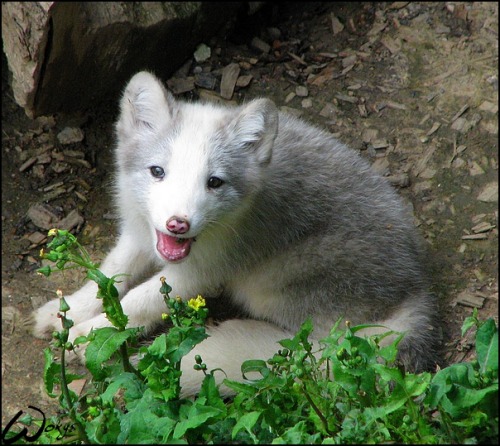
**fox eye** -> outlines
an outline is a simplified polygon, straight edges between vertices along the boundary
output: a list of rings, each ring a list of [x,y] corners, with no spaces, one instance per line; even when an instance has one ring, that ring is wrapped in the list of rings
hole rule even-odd
[[[150,169],[151,175],[156,178],[163,178],[165,174],[164,170],[162,167],[156,166],[151,166]]]
[[[208,188],[213,189],[214,189],[218,188],[224,184],[224,181],[217,177],[213,176],[209,178],[207,184]]]

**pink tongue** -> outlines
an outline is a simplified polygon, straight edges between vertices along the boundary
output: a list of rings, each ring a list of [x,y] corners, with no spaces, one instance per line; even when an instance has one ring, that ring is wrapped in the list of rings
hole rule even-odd
[[[182,239],[175,237],[170,236],[157,230],[156,229],[157,237],[157,243],[156,247],[159,252],[166,260],[171,261],[177,261],[182,259],[186,257],[189,253],[191,245],[192,239],[190,238]]]

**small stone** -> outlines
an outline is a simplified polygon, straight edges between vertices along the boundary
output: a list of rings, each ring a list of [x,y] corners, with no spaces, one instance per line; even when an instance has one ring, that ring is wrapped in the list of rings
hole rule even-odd
[[[198,46],[193,55],[197,63],[203,62],[209,59],[211,55],[211,48],[206,45],[206,44],[203,43]]]
[[[57,136],[57,138],[61,144],[65,145],[69,144],[76,143],[83,141],[84,137],[84,132],[80,128],[74,127],[67,127],[61,131]]]
[[[486,111],[494,114],[498,112],[498,104],[487,101],[484,101],[479,107],[480,110]]]
[[[209,73],[200,73],[195,75],[194,80],[195,85],[200,86],[198,87],[205,88],[210,90],[214,90],[216,86],[217,80],[213,74]]]
[[[345,95],[345,94],[338,93],[334,96],[339,100],[355,104],[358,103],[358,98],[354,96]]]
[[[20,166],[19,171],[22,172],[28,169],[36,163],[37,159],[37,157],[32,157],[28,159]]]
[[[331,14],[331,21],[333,34],[336,35],[343,31],[344,27],[344,26],[340,21],[335,15]]]
[[[402,47],[402,44],[400,39],[396,40],[387,35],[381,38],[380,41],[390,52],[393,56],[394,55],[400,52]]]
[[[470,166],[469,168],[469,172],[471,176],[475,176],[480,175],[485,173],[485,172],[481,166],[475,161],[473,161]]]
[[[336,105],[331,104],[327,103],[320,112],[320,116],[322,116],[326,118],[335,118],[338,111],[338,109],[334,106]]]
[[[377,140],[374,140],[372,143],[372,148],[375,149],[384,149],[388,147],[389,145],[389,144],[386,139],[381,139]]]
[[[297,86],[295,91],[297,96],[302,97],[307,97],[309,93],[307,88],[304,86]]]
[[[259,38],[258,37],[254,37],[251,42],[251,46],[255,49],[259,50],[263,53],[269,53],[271,46]]]
[[[342,59],[342,65],[344,68],[353,66],[357,60],[357,55],[354,54],[354,55],[349,56]]]
[[[46,241],[47,235],[45,234],[37,231],[28,235],[27,238],[32,244],[37,245],[41,244],[45,239]]]
[[[379,131],[378,129],[368,128],[369,129],[365,129],[362,134],[362,138],[363,142],[368,143],[369,143],[375,140],[378,136]]]
[[[242,75],[244,76],[239,76],[236,83],[236,86],[240,88],[243,88],[248,86],[253,78],[253,76],[251,75]]]
[[[402,174],[391,175],[387,177],[387,178],[392,185],[402,187],[408,187],[410,183],[409,175],[404,173]]]
[[[310,98],[306,98],[301,101],[302,108],[311,108],[313,104],[312,105],[312,100]]]
[[[437,170],[429,167],[426,167],[419,175],[419,177],[425,179],[429,179],[434,178],[437,172]]]
[[[498,202],[498,182],[494,181],[496,182],[491,182],[486,185],[479,194],[477,198],[479,201],[486,202]]]
[[[453,123],[451,126],[452,129],[455,130],[462,132],[465,127],[466,127],[467,121],[465,118],[457,118]]]
[[[192,76],[187,78],[172,78],[167,81],[167,85],[171,92],[176,95],[191,91],[195,89],[194,79]]]
[[[37,227],[48,230],[54,227],[54,224],[59,220],[58,216],[44,206],[40,204],[34,204],[28,209],[27,216]]]
[[[302,110],[298,110],[294,108],[285,106],[283,106],[279,108],[282,112],[287,113],[294,116],[299,117],[303,114],[303,112]]]
[[[80,226],[84,223],[84,219],[83,218],[76,209],[70,212],[67,216],[59,221],[57,225],[58,228],[67,230],[69,231],[75,228]]]
[[[377,158],[373,163],[371,166],[371,169],[383,176],[387,175],[389,172],[389,163],[386,157],[382,157],[384,158]]]
[[[285,103],[289,103],[290,102],[296,97],[296,93],[295,92],[290,92],[286,97],[285,99]]]
[[[473,227],[471,230],[475,233],[480,233],[487,232],[495,228],[497,226],[493,225],[492,225],[486,222],[481,222]]]
[[[221,97],[227,99],[231,99],[233,95],[234,90],[240,71],[240,66],[236,63],[231,63],[224,68],[222,72],[221,87],[220,85]]]
[[[37,163],[40,164],[49,164],[52,160],[51,154],[45,153],[40,155],[37,158]]]
[[[275,40],[280,39],[281,35],[281,30],[275,27],[269,27],[267,30],[269,37],[273,40]]]

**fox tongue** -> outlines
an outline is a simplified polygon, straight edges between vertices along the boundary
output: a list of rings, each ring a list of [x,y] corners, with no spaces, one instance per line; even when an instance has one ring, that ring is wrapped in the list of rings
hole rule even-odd
[[[183,239],[175,237],[170,236],[160,231],[156,230],[157,236],[157,243],[156,247],[159,252],[166,260],[171,261],[176,261],[180,260],[184,258],[189,254],[191,243],[193,239],[189,238]]]

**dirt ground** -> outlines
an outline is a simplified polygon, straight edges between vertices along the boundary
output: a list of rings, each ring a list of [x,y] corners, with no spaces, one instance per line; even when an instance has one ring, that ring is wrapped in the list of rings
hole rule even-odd
[[[442,308],[443,364],[461,361],[474,354],[470,343],[460,341],[461,322],[478,305],[481,318],[498,317],[498,3],[480,2],[308,3],[268,6],[242,22],[229,37],[218,36],[207,43],[213,55],[203,62],[189,61],[169,84],[181,97],[219,99],[221,69],[234,61],[240,65],[240,78],[232,100],[237,102],[258,96],[270,97],[280,106],[332,132],[374,163],[374,167],[389,177],[414,210],[415,221],[428,245],[429,269]],[[68,295],[81,285],[82,275],[69,271],[46,279],[35,274],[47,227],[74,211],[73,231],[96,259],[102,259],[114,242],[117,227],[109,192],[114,173],[111,158],[113,123],[117,114],[117,98],[72,118],[57,115],[30,120],[14,102],[7,81],[9,75],[3,59],[2,90],[2,427],[18,411],[34,405],[48,413],[56,406],[42,391],[43,351],[48,343],[28,335],[25,320],[33,309],[54,296],[58,286]],[[57,137],[66,126],[83,130],[82,141],[63,144]],[[42,203],[50,214],[39,209]]]

